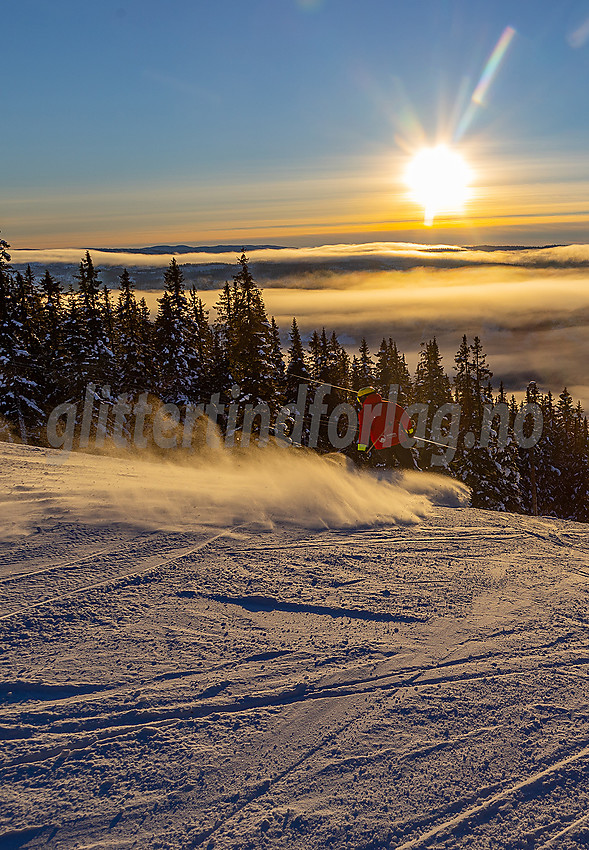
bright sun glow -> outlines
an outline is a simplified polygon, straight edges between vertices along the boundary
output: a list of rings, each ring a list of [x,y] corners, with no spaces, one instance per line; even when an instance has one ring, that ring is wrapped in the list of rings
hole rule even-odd
[[[439,145],[433,148],[425,148],[418,152],[409,164],[405,177],[406,182],[410,189],[412,198],[423,207],[425,212],[424,221],[427,226],[431,226],[436,215],[442,213],[462,211],[469,194],[469,185],[471,178],[471,171],[460,154],[443,145]]]

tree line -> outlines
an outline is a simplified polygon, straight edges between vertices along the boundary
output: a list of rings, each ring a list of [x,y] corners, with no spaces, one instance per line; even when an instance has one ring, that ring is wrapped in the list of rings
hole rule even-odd
[[[37,280],[28,266],[23,274],[10,266],[9,244],[0,239],[0,439],[45,445],[47,416],[57,405],[82,400],[89,384],[101,388],[101,400],[150,393],[165,403],[202,404],[218,393],[222,403],[232,401],[254,405],[264,402],[274,414],[286,404],[296,407],[301,384],[310,379],[335,386],[327,398],[328,415],[341,401],[351,401],[348,392],[371,384],[386,395],[392,383],[399,386],[398,402],[403,405],[428,404],[429,425],[434,411],[448,403],[459,403],[461,412],[456,454],[438,469],[470,485],[473,506],[554,516],[588,522],[589,518],[589,436],[587,416],[565,388],[557,398],[530,385],[526,397],[542,409],[544,423],[541,439],[533,449],[522,449],[515,440],[513,426],[521,406],[512,395],[508,397],[502,384],[495,388],[480,338],[463,336],[454,360],[453,375],[447,375],[435,337],[422,344],[413,376],[393,337],[384,338],[374,354],[363,338],[357,352],[351,355],[332,332],[314,330],[305,346],[294,317],[285,355],[275,320],[267,315],[262,292],[252,275],[245,252],[238,258],[236,272],[221,291],[213,322],[194,286],[187,288],[180,265],[173,258],[164,274],[164,291],[153,319],[144,299],[137,298],[130,273],[123,269],[117,293],[103,285],[88,251],[80,262],[76,287],[66,288],[47,271]],[[498,426],[494,421],[487,446],[480,446],[470,435],[480,435],[484,424],[485,406],[503,403],[509,408],[508,440],[498,440]],[[428,468],[438,450],[430,445],[419,450],[420,467]],[[319,449],[330,450],[326,427],[320,434]],[[307,402],[312,402],[314,385],[308,385]]]

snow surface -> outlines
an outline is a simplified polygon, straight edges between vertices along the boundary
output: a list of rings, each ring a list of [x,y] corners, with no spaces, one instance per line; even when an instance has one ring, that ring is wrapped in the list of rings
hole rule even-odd
[[[380,481],[331,460],[283,450],[253,452],[236,461],[222,454],[202,465],[76,454],[65,461],[57,451],[0,444],[1,753],[0,848],[418,848],[573,848],[589,844],[589,756],[588,633],[589,527],[578,523],[479,511],[466,507],[466,492],[454,482],[416,473]]]

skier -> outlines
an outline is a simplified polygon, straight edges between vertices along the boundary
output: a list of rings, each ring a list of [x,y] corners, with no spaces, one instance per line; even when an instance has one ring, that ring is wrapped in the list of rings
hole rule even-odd
[[[357,450],[370,455],[373,449],[377,454],[373,456],[377,465],[393,466],[395,458],[404,469],[418,469],[411,450],[400,443],[413,435],[415,428],[409,416],[401,406],[384,401],[376,389],[372,387],[364,387],[357,392],[357,399],[359,407],[359,432]]]

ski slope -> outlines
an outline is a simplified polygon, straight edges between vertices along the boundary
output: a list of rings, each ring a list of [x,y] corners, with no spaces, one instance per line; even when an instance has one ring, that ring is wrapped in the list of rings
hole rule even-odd
[[[461,485],[424,475],[383,482],[305,453],[253,453],[237,462],[224,456],[202,466],[73,454],[65,463],[56,451],[0,443],[0,629],[2,633],[0,684],[0,846],[8,848],[388,848],[574,848],[589,843],[589,680],[589,526],[469,509]]]

